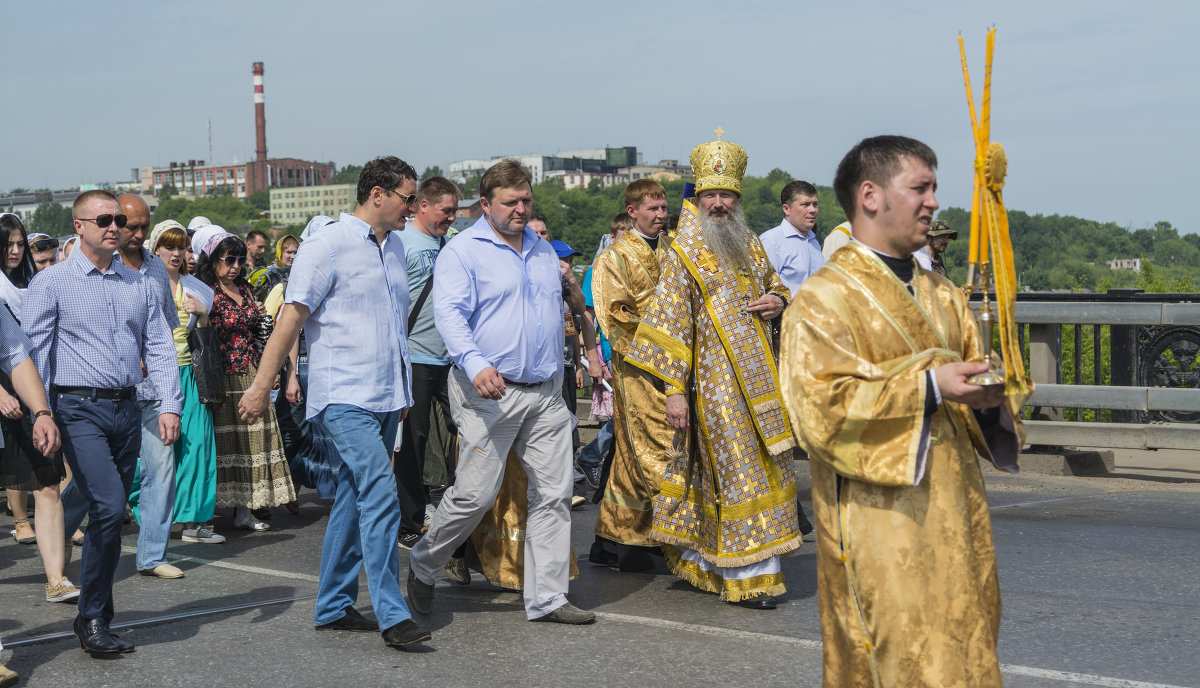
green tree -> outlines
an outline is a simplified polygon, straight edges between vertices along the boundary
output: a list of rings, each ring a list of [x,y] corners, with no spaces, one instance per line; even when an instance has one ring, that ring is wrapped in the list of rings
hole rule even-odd
[[[270,209],[270,198],[268,190],[258,190],[253,193],[247,198],[247,202],[260,210],[267,211]]]
[[[55,237],[74,233],[72,214],[70,208],[65,207],[58,203],[50,202],[45,202],[38,205],[31,217],[27,229],[29,233],[43,233]]]
[[[359,176],[362,170],[362,166],[358,165],[347,165],[338,171],[331,180],[330,184],[357,184]]]
[[[160,201],[166,201],[178,196],[179,192],[177,187],[173,184],[168,183],[159,188],[157,196]]]
[[[435,165],[426,167],[420,176],[421,181],[436,176],[444,176],[442,169],[438,166]]]

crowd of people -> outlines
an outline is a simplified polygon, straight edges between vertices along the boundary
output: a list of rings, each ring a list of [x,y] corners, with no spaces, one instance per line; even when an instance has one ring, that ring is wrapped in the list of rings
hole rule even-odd
[[[224,508],[237,529],[268,532],[273,507],[295,510],[302,487],[332,500],[320,561],[314,625],[319,631],[378,632],[386,645],[400,648],[432,639],[415,617],[433,614],[438,579],[469,585],[472,567],[500,586],[521,589],[528,621],[591,624],[597,615],[568,601],[569,581],[579,575],[569,541],[574,484],[586,480],[599,507],[589,561],[624,572],[668,572],[734,606],[769,611],[786,589],[781,558],[799,550],[812,527],[798,499],[794,461],[810,460],[827,685],[998,685],[999,587],[976,452],[1011,469],[1020,424],[999,390],[971,385],[966,378],[984,368],[966,302],[945,276],[939,257],[954,230],[935,223],[936,156],[922,143],[901,137],[866,138],[847,154],[836,172],[835,191],[849,218],[820,246],[817,189],[799,179],[783,186],[780,226],[756,235],[739,206],[747,152],[719,134],[690,155],[695,180],[677,217],[669,212],[665,188],[649,178],[629,183],[619,213],[580,284],[573,263],[579,252],[551,236],[546,217],[535,214],[531,172],[513,159],[500,160],[480,178],[481,218],[451,238],[461,189],[441,176],[423,179],[399,157],[380,157],[362,167],[354,212],[313,219],[301,236],[279,236],[268,264],[269,237],[257,232],[242,238],[202,218],[150,224],[150,210],[141,196],[87,190],[73,202],[74,247],[26,231],[17,215],[0,215],[7,241],[0,318],[1,486],[8,488],[18,543],[37,543],[47,578],[45,600],[78,604],[74,633],[90,653],[131,652],[133,645],[112,632],[113,584],[127,510],[138,525],[137,570],[164,580],[185,576],[165,555],[175,523],[185,543],[220,544],[213,514]],[[580,447],[574,401],[590,379],[600,434]],[[64,578],[72,540],[83,545],[79,586]],[[374,619],[356,610],[361,569],[366,571]],[[399,551],[410,550],[406,576]]]

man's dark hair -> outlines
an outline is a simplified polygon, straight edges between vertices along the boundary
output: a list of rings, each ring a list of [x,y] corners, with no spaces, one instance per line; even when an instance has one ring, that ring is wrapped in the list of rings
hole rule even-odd
[[[360,206],[368,201],[373,188],[379,187],[390,193],[394,191],[402,184],[405,179],[409,179],[415,182],[418,178],[418,174],[412,166],[395,156],[383,156],[366,163],[360,173],[357,185],[357,202]]]
[[[246,246],[242,239],[232,235],[220,241],[210,255],[201,252],[196,258],[195,276],[200,280],[215,290],[218,290],[218,280],[215,273],[215,263],[221,260],[227,255],[240,256],[244,257],[248,254]],[[243,270],[235,279],[235,283],[250,288],[249,282],[245,278]]]
[[[451,195],[456,201],[461,197],[461,193],[457,185],[445,178],[440,176],[433,176],[421,182],[416,192],[418,201],[426,201],[431,204],[435,203],[441,200],[444,195]]]
[[[857,191],[863,181],[870,181],[885,188],[901,169],[901,158],[908,157],[924,162],[931,170],[937,167],[937,158],[933,150],[922,142],[904,136],[886,135],[862,140],[849,151],[838,165],[834,181],[834,188],[837,199],[848,219],[853,223],[857,211],[855,206]]]
[[[790,205],[797,195],[801,195],[817,197],[818,193],[816,187],[807,181],[798,180],[794,180],[785,185],[781,191],[780,198],[781,205]]]
[[[246,243],[260,236],[269,246],[270,240],[267,234],[262,231],[258,230],[250,230],[246,236]]]
[[[540,212],[532,213],[529,219],[530,222],[535,221],[540,221],[545,224],[548,229],[549,225],[548,218],[544,214]]]
[[[524,184],[532,185],[532,173],[517,160],[512,158],[506,158],[486,170],[480,180],[479,192],[481,197],[492,200],[493,192],[498,188],[517,188]]]

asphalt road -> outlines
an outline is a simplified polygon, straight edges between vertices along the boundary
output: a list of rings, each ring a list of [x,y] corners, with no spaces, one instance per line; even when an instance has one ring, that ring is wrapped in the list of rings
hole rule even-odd
[[[821,652],[812,543],[783,563],[790,589],[778,611],[751,611],[728,605],[665,574],[621,574],[580,561],[583,576],[570,587],[573,603],[599,612],[599,623],[584,628],[525,622],[519,595],[494,589],[478,578],[468,587],[439,585],[435,613],[428,621],[434,639],[417,653],[387,649],[376,634],[318,633],[312,629],[313,596],[327,509],[306,491],[299,517],[277,509],[269,533],[234,531],[230,518],[218,516],[216,527],[230,538],[225,545],[171,543],[170,556],[187,574],[183,580],[167,581],[137,576],[132,562],[137,529],[127,526],[116,592],[119,624],[133,624],[121,634],[138,645],[133,654],[91,659],[69,635],[74,606],[42,602],[43,577],[35,549],[6,538],[0,544],[0,635],[5,645],[2,659],[32,686],[389,686],[399,684],[430,686],[661,686],[700,685],[821,686]],[[1114,478],[987,475],[1005,608],[1000,649],[1006,683],[1011,686],[1200,686],[1200,471],[1185,467],[1157,473],[1123,472]],[[596,510],[590,503],[572,515],[575,554],[586,557]],[[807,464],[799,463],[801,489],[807,499]],[[359,608],[367,612],[370,602],[364,584]],[[77,581],[78,561],[69,566],[68,575]]]

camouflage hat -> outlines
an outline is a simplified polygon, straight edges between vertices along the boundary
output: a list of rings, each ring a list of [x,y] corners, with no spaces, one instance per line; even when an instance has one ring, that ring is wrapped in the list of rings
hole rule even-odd
[[[952,229],[944,220],[934,220],[931,224],[928,236],[933,237],[945,235],[949,235],[952,240],[957,238],[957,230]]]

